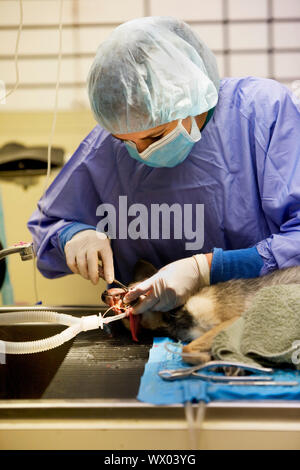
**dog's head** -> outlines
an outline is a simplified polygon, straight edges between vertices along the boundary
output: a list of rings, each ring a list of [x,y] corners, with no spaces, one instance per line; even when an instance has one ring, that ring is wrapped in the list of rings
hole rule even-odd
[[[160,330],[166,327],[167,325],[163,318],[164,314],[160,312],[154,312],[148,311],[143,314],[139,316],[140,324],[142,328],[153,330]],[[143,260],[139,260],[136,264],[134,268],[133,275],[133,279],[129,286],[129,287],[133,287],[148,278],[155,274],[157,270],[152,264],[148,262]],[[123,304],[123,298],[127,292],[121,288],[112,288],[103,292],[101,298],[104,303],[110,307],[114,306],[118,308],[122,308]],[[125,326],[129,328],[129,323],[128,319],[124,319]]]
[[[184,306],[166,312],[148,311],[140,315],[139,316],[139,323],[141,328],[154,331],[159,334],[162,334],[176,339],[189,340],[189,332],[193,322],[191,315],[186,310]],[[133,273],[133,279],[129,286],[129,287],[133,287],[156,273],[157,269],[150,263],[140,259],[136,264]],[[122,300],[126,293],[124,289],[117,288],[113,288],[106,291],[102,294],[102,300],[109,306],[122,306]],[[124,319],[123,321],[126,327],[129,328],[129,323],[128,319]]]

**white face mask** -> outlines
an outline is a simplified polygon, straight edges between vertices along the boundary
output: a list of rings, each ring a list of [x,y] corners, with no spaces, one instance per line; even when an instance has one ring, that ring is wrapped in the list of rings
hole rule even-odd
[[[129,140],[125,142],[126,147],[131,157],[149,166],[156,167],[173,167],[184,161],[190,152],[195,143],[201,139],[201,133],[196,122],[194,117],[191,117],[192,123],[190,135],[182,124],[182,119],[180,119],[177,126],[169,134],[150,145],[147,149],[140,153],[138,151],[135,144]]]

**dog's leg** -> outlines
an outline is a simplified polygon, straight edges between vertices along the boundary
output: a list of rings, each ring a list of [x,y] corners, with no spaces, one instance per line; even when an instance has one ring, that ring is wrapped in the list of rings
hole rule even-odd
[[[186,362],[193,364],[197,364],[211,360],[211,354],[210,352],[213,340],[218,333],[230,325],[239,318],[239,316],[235,316],[229,320],[224,321],[207,332],[187,345],[183,347],[182,354],[182,359]],[[196,357],[189,357],[189,354],[192,354]]]

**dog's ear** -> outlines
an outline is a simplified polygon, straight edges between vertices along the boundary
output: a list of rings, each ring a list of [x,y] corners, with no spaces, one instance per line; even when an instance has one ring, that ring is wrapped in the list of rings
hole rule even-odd
[[[150,277],[155,274],[157,270],[150,262],[143,260],[139,260],[136,264],[134,268],[133,275],[133,281],[136,282],[140,282]]]

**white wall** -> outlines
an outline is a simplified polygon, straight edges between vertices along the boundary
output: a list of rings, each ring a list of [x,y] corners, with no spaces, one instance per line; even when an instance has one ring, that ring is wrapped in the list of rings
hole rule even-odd
[[[53,144],[64,147],[68,155],[72,154],[82,139],[95,124],[89,109],[85,85],[87,73],[98,45],[120,23],[133,18],[148,15],[173,15],[189,22],[198,34],[203,38],[216,54],[222,76],[256,75],[276,78],[289,85],[300,76],[300,0],[73,0],[63,0],[63,55],[59,104],[59,113]],[[20,72],[20,88],[8,98],[6,104],[0,104],[0,146],[7,142],[17,139],[25,145],[47,145],[52,120],[57,64],[59,0],[23,0],[24,10],[24,27],[21,35],[19,64]],[[42,177],[37,185],[25,190],[10,183],[1,183],[7,239],[8,244],[31,239],[26,227],[26,222],[43,190]],[[50,281],[38,275],[39,298],[46,304],[77,304],[99,303],[100,291],[104,286],[104,282],[95,287],[78,276],[72,276]],[[0,0],[0,80],[5,81],[8,89],[15,83],[14,53],[19,21],[19,0]],[[32,278],[32,267],[15,257],[10,258],[10,270],[17,303],[31,303],[35,301]]]
[[[202,37],[217,55],[221,76],[232,76],[255,75],[278,79],[289,85],[300,76],[300,0],[187,0],[64,0],[63,11],[63,56],[59,102],[61,109],[76,109],[88,106],[85,84],[87,73],[98,45],[106,38],[116,25],[130,19],[147,15],[174,15],[190,23],[196,32]],[[23,0],[24,10],[24,28],[21,36],[19,65],[21,85],[18,91],[7,100],[7,104],[0,106],[0,111],[17,110],[51,109],[53,105],[53,94],[56,75],[58,40],[57,24],[59,15],[59,0]],[[19,0],[0,0],[0,80],[4,80],[8,89],[15,83],[15,70],[13,58],[19,20]]]
[[[38,177],[35,184],[25,189],[13,182],[0,180],[7,247],[19,241],[31,241],[31,235],[27,227],[27,222],[44,190],[44,177]],[[101,292],[106,288],[103,280],[96,287],[78,275],[71,275],[52,280],[47,279],[37,272],[37,280],[38,300],[46,305],[95,304],[101,303]],[[42,111],[40,112],[18,112],[0,113],[0,147],[6,142],[10,142],[16,139],[26,145],[38,146],[47,144],[49,133],[52,123],[52,112]],[[96,124],[90,111],[74,111],[60,112],[57,117],[56,130],[52,145],[64,148],[66,155],[72,154],[81,141]],[[22,262],[18,254],[7,258],[12,286],[14,293],[14,300],[16,304],[31,304],[36,302],[33,272],[33,265],[31,261]],[[58,173],[53,171],[51,180]]]

